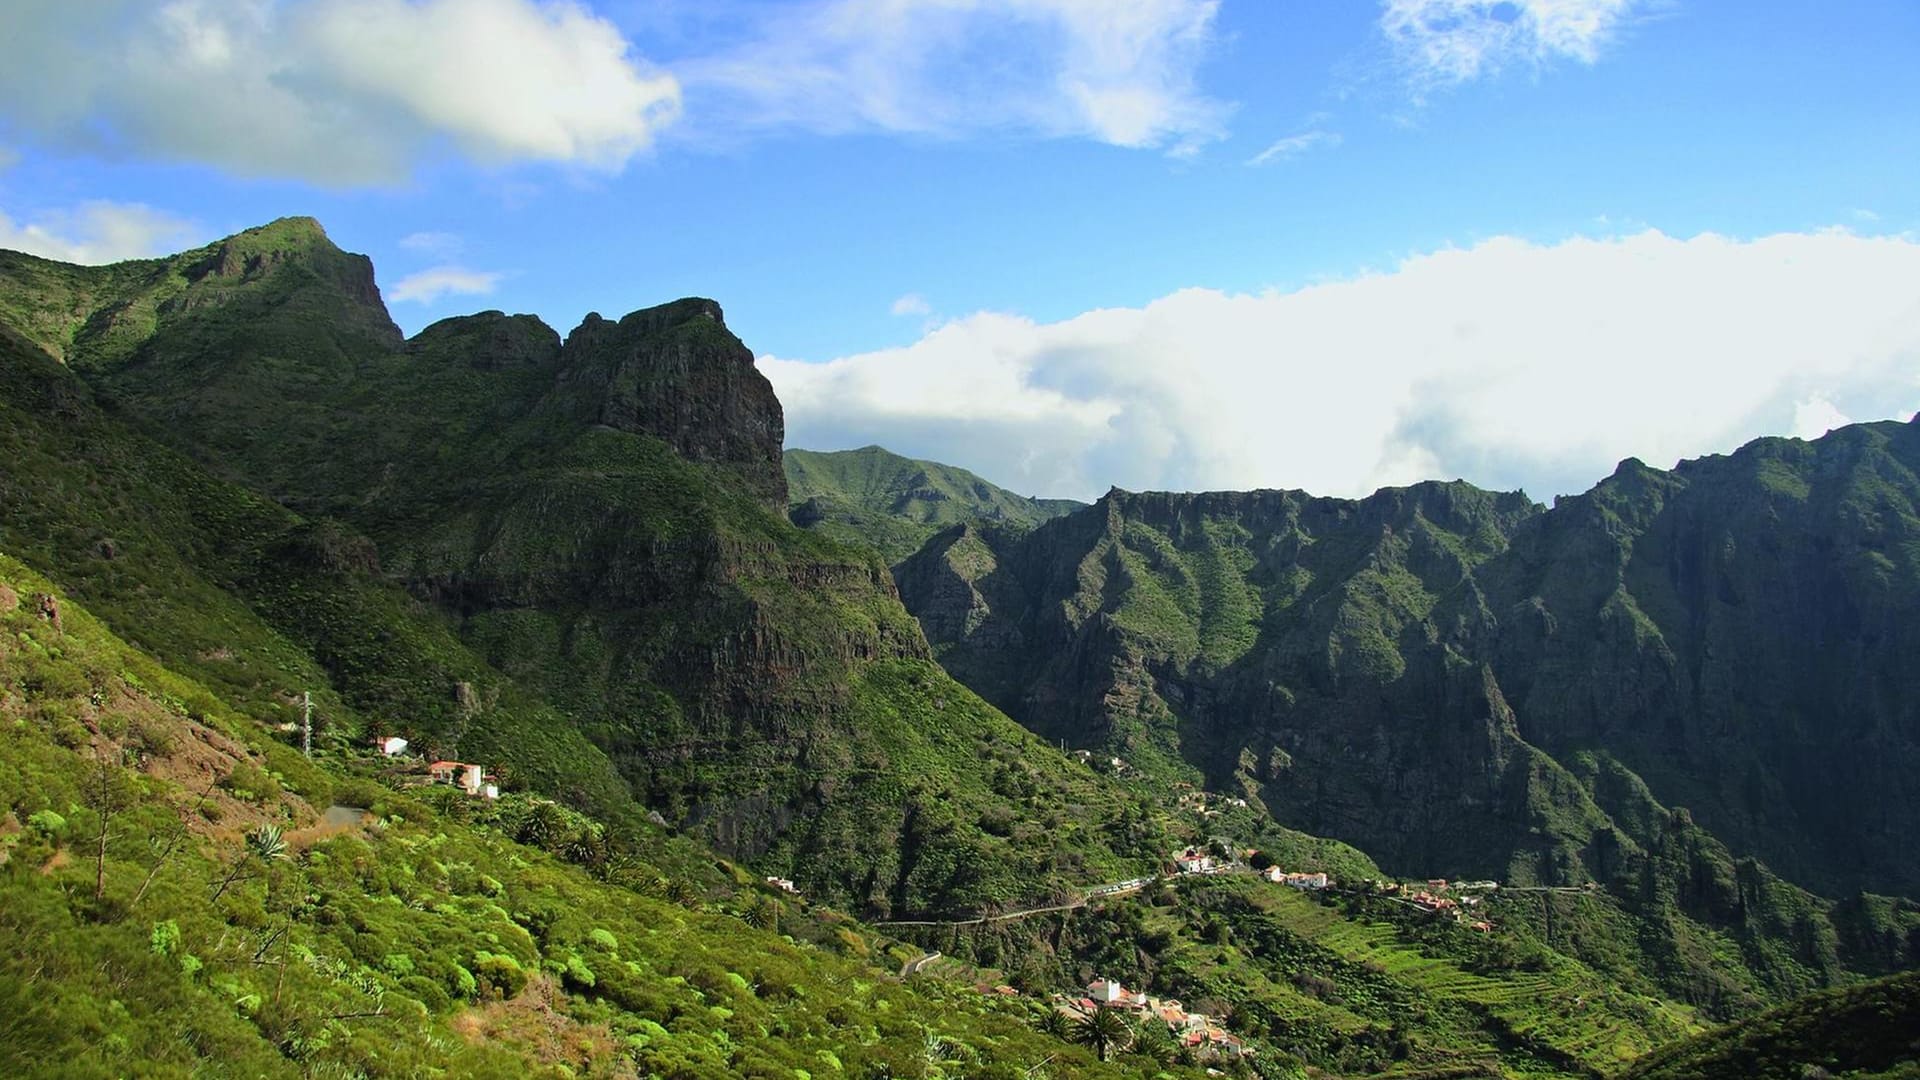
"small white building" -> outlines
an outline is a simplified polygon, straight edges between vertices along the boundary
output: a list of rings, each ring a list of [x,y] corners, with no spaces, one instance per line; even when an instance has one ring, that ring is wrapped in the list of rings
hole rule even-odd
[[[407,739],[396,736],[376,736],[370,740],[374,748],[384,756],[390,757],[402,755],[410,745]]]
[[[798,895],[799,891],[793,881],[775,876],[769,876],[765,879],[767,884],[771,885],[789,894]]]
[[[1176,857],[1175,861],[1178,872],[1190,874],[1211,874],[1216,866],[1212,855],[1189,849]]]

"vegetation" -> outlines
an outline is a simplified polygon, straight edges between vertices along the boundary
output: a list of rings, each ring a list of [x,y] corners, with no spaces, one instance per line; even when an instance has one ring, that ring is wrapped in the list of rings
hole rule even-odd
[[[990,524],[1022,530],[1083,506],[1073,500],[1030,498],[1013,494],[964,469],[900,456],[873,445],[856,450],[833,452],[787,450],[783,458],[793,522],[851,545],[870,544],[891,565],[916,551],[932,534],[959,523]]]
[[[1820,992],[1760,1015],[1664,1049],[1635,1064],[1626,1075],[1634,1080],[1691,1080],[1735,1076],[1766,1080],[1805,1080],[1828,1077],[1920,1077],[1920,974],[1910,973],[1856,986]]]
[[[381,763],[334,751],[312,764],[201,686],[119,640],[78,604],[15,561],[0,556],[0,829],[0,939],[41,944],[0,955],[0,1070],[9,1076],[414,1075],[433,1070],[473,1076],[1019,1076],[1042,1061],[1069,1075],[1151,1076],[1123,1062],[1104,1072],[1091,1055],[1029,1027],[1020,1011],[938,984],[903,985],[867,961],[888,963],[885,940],[818,907],[767,918],[779,902],[708,864],[680,872],[673,842],[641,835],[615,839],[605,826],[528,795],[488,803],[447,788],[395,792],[372,778]],[[55,598],[60,624],[42,616],[32,597]],[[323,814],[332,799],[366,809]],[[95,866],[95,837],[105,835],[105,857]]]

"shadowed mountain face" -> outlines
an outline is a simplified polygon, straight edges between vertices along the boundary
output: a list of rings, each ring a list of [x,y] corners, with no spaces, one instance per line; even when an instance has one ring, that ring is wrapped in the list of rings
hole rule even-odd
[[[635,799],[733,855],[762,859],[825,896],[868,910],[972,909],[1050,893],[1057,873],[1123,875],[1133,869],[1089,837],[1031,840],[1069,800],[1097,823],[1126,801],[1117,790],[1046,747],[939,672],[880,559],[787,522],[780,403],[713,301],[689,298],[610,320],[591,314],[565,339],[535,318],[491,312],[439,322],[404,342],[385,312],[365,258],[339,251],[312,220],[290,218],[169,259],[83,269],[0,252],[0,326],[11,327],[3,360],[20,389],[22,451],[48,463],[46,475],[19,473],[0,493],[21,510],[0,532],[9,549],[43,552],[46,572],[71,573],[70,540],[143,530],[155,540],[129,567],[163,545],[315,655],[347,703],[448,754],[492,755],[553,792],[584,790],[590,777],[606,814],[608,762]],[[975,822],[995,795],[981,760],[1018,760],[1036,792],[989,836]],[[172,471],[104,489],[81,472],[126,469],[146,439],[186,455]],[[183,505],[206,521],[140,520],[113,493],[124,488],[157,505]],[[572,735],[529,748],[530,716]],[[99,433],[74,444],[79,417]]]
[[[943,532],[895,569],[903,596],[949,671],[1043,735],[1187,768],[1261,800],[1284,823],[1354,842],[1397,870],[1567,880],[1618,873],[1621,853],[1657,844],[1659,830],[1643,819],[1657,803],[1683,807],[1729,846],[1819,890],[1920,891],[1920,850],[1905,842],[1920,822],[1920,528],[1920,425],[1888,423],[1848,427],[1814,443],[1772,439],[1663,473],[1631,460],[1593,490],[1548,509],[1459,483],[1389,489],[1355,502],[1288,492],[1183,495],[1111,493],[1095,506],[1021,535],[967,525]]]

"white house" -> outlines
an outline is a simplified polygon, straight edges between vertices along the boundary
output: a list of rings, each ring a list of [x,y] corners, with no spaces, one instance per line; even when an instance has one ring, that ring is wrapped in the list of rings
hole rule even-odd
[[[396,736],[377,736],[370,740],[379,753],[387,757],[397,756],[405,752],[410,744],[407,739]]]

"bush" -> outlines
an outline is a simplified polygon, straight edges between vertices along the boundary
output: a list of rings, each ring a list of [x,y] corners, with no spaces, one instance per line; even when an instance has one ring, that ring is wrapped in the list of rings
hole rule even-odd
[[[173,956],[178,950],[181,939],[181,931],[175,920],[167,920],[153,925],[150,935],[150,948],[154,954],[162,956]]]
[[[67,821],[63,816],[50,809],[44,809],[28,816],[27,826],[49,840],[57,841],[64,833],[67,827]]]
[[[516,959],[509,955],[497,954],[482,950],[476,953],[471,974],[478,984],[503,999],[509,999],[519,994],[524,988],[529,977]]]

